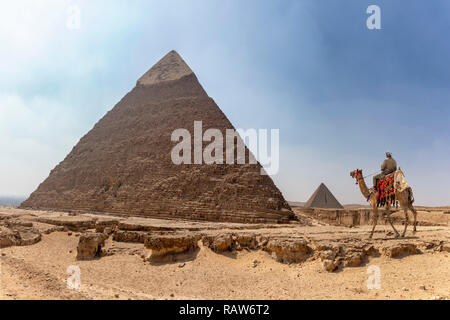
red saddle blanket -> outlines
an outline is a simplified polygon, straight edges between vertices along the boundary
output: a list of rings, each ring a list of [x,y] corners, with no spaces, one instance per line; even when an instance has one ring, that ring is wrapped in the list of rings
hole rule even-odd
[[[378,179],[376,189],[377,187],[378,195],[378,199],[383,205],[389,198],[389,200],[394,201],[395,197],[394,190],[394,177],[395,173],[392,173],[380,179]]]

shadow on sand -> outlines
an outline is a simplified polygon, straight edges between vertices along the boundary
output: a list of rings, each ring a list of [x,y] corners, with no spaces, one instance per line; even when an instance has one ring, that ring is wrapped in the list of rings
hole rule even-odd
[[[156,266],[162,266],[170,264],[178,264],[187,262],[195,260],[197,256],[200,251],[200,248],[196,248],[182,253],[170,253],[160,256],[151,256],[148,260],[151,265]]]

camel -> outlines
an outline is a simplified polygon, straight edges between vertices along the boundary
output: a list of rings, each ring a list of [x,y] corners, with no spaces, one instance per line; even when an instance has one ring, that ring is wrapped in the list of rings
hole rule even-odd
[[[417,212],[413,206],[414,199],[411,187],[408,186],[404,178],[403,172],[400,169],[394,173],[394,187],[395,201],[398,201],[405,214],[405,220],[404,229],[401,237],[405,236],[409,220],[408,215],[408,209],[412,211],[414,217],[413,226],[413,234],[416,234],[417,216]],[[366,184],[361,170],[357,169],[350,172],[350,176],[356,179],[359,185],[361,192],[366,199],[371,202],[374,214],[372,230],[368,239],[372,238],[378,219],[378,191],[373,189],[374,188],[369,189]],[[386,201],[385,208],[387,220],[395,232],[395,239],[400,236],[393,224],[390,216],[391,212],[391,201]]]

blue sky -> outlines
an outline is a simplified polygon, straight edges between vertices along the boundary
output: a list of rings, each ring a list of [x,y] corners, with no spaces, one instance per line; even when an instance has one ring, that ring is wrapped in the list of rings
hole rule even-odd
[[[138,78],[171,49],[176,49],[193,70],[206,90],[237,128],[280,128],[280,171],[273,179],[288,200],[305,201],[321,182],[325,183],[342,203],[365,203],[349,174],[350,170],[361,167],[367,174],[376,171],[383,160],[385,150],[391,151],[414,189],[417,205],[450,205],[450,41],[450,1],[336,0],[230,1],[201,0],[193,1],[23,1],[1,4],[0,22],[0,195],[28,195],[66,155],[84,134],[134,86]],[[368,30],[366,9],[371,3],[381,7],[381,30]],[[81,10],[81,30],[67,29],[68,7],[76,4]]]

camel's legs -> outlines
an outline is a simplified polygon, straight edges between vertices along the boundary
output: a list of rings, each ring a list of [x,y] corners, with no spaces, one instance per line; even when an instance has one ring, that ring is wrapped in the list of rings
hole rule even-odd
[[[404,209],[405,217],[405,224],[404,229],[402,235],[402,237],[404,237],[406,233],[407,228],[409,219],[408,214],[408,208],[404,207],[406,208],[402,208]]]
[[[373,236],[375,228],[377,224],[378,218],[378,210],[376,202],[375,202],[373,203],[372,203],[374,215],[373,218],[373,225],[371,233],[369,237],[370,240]]]
[[[417,219],[417,212],[415,208],[414,208],[412,204],[409,204],[409,208],[413,213],[414,220],[413,223],[413,232],[414,234],[417,230],[416,231]]]
[[[394,226],[391,220],[390,214],[391,214],[390,208],[390,204],[388,203],[386,206],[386,211],[387,219],[389,223],[393,229],[395,233],[397,239],[400,236],[398,232]]]

